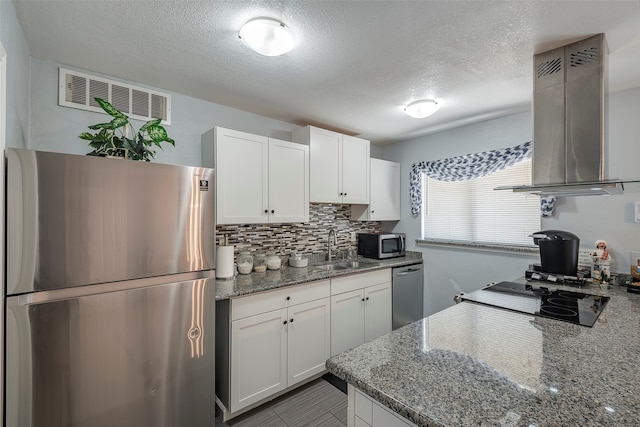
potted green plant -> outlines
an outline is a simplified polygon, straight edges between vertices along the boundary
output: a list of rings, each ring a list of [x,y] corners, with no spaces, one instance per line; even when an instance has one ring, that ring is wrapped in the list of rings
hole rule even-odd
[[[155,155],[155,146],[162,149],[161,142],[167,142],[175,147],[175,141],[168,137],[166,130],[161,124],[161,118],[148,121],[136,132],[126,115],[101,98],[94,98],[102,109],[113,118],[110,122],[97,124],[88,126],[89,129],[99,131],[95,133],[83,132],[78,137],[89,142],[89,146],[94,150],[87,155],[124,157],[135,160],[151,161]]]

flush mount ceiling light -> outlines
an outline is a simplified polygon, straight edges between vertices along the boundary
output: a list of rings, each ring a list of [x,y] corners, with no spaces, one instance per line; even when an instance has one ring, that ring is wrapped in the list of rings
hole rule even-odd
[[[245,23],[239,33],[239,38],[250,48],[256,52],[265,56],[278,56],[288,52],[294,47],[294,38],[292,33],[288,27],[282,22],[273,18],[261,17],[250,19]]]
[[[408,105],[404,108],[404,112],[408,115],[415,118],[425,118],[430,116],[436,112],[440,108],[437,102],[433,100],[420,100],[412,103]]]

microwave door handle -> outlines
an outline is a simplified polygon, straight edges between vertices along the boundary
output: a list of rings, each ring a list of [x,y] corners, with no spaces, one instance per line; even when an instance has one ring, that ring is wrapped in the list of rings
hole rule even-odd
[[[401,244],[401,252],[405,252],[405,238],[404,236],[400,236]]]

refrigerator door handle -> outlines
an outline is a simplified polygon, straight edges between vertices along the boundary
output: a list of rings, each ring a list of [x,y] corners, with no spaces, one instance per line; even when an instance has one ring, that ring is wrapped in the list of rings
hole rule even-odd
[[[149,278],[131,280],[124,282],[113,282],[79,287],[65,288],[11,296],[7,296],[6,301],[8,307],[27,306],[62,300],[78,298],[87,296],[96,295],[117,291],[122,291],[138,289],[154,286],[210,278],[214,277],[214,270],[208,271],[201,271]]]

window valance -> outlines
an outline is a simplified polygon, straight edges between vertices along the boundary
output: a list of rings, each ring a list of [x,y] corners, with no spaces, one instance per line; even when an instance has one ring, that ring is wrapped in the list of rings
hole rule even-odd
[[[531,140],[517,146],[432,161],[424,161],[413,164],[410,173],[410,190],[411,212],[414,216],[419,214],[422,204],[422,183],[421,174],[425,174],[429,177],[441,181],[462,181],[486,176],[515,164],[532,156]],[[541,210],[543,217],[552,214],[554,198],[541,198]]]

